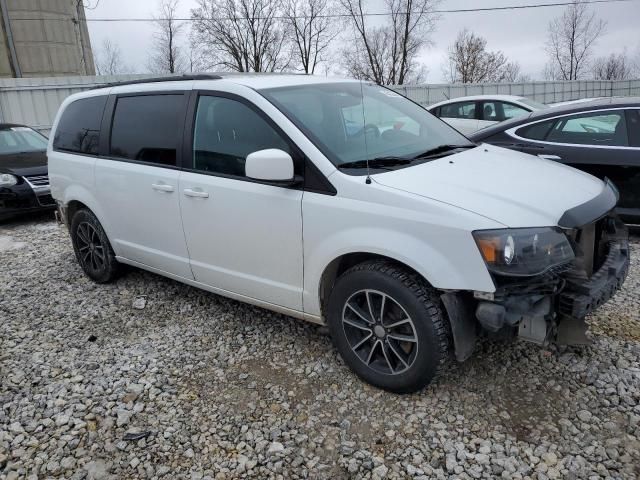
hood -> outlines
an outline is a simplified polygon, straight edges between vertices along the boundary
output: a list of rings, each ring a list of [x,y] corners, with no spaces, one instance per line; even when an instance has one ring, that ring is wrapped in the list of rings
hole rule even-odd
[[[449,204],[478,214],[510,227],[555,226],[566,211],[596,197],[603,191],[604,183],[597,178],[568,166],[511,150],[484,144],[476,148],[411,167],[371,176],[379,184]]]
[[[0,173],[9,173],[20,176],[28,175],[45,174],[47,173],[47,160],[46,151],[34,151],[36,152],[31,152],[11,154],[6,154],[0,155]]]

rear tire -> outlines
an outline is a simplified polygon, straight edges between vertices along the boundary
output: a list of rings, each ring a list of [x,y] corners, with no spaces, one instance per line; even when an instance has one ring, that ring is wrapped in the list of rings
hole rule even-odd
[[[397,393],[410,393],[422,389],[436,377],[449,355],[449,339],[446,322],[437,292],[419,276],[391,262],[378,260],[362,263],[351,268],[338,278],[329,298],[327,315],[329,329],[335,346],[348,366],[362,379],[375,386]]]
[[[93,213],[85,208],[76,212],[71,220],[70,233],[75,254],[80,265],[87,276],[97,283],[107,283],[116,279],[121,272],[121,265],[117,262],[115,255],[107,237],[100,223]]]

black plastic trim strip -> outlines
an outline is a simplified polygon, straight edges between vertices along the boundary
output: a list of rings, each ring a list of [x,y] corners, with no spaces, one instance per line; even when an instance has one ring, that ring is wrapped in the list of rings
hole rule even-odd
[[[600,194],[588,201],[582,204],[568,210],[564,213],[558,222],[558,225],[563,228],[578,228],[594,222],[598,220],[614,209],[619,199],[619,194],[617,189],[610,180],[606,177],[604,188]]]
[[[337,195],[337,191],[334,186],[311,160],[307,156],[305,163],[304,190],[308,192],[333,196]]]

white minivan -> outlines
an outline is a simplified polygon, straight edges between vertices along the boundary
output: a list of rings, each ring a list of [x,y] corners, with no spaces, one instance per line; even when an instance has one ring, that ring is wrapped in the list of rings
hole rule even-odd
[[[391,391],[410,392],[429,384],[451,352],[459,362],[469,358],[479,335],[514,336],[540,344],[585,342],[585,316],[610,298],[624,281],[629,265],[628,234],[612,212],[618,198],[614,185],[563,165],[498,147],[474,144],[420,106],[393,91],[373,83],[293,75],[219,75],[148,80],[114,85],[74,95],[64,101],[54,124],[48,149],[51,192],[68,227],[77,259],[85,273],[98,283],[115,280],[122,264],[132,265],[215,293],[328,326],[332,339],[347,365],[368,382]]]

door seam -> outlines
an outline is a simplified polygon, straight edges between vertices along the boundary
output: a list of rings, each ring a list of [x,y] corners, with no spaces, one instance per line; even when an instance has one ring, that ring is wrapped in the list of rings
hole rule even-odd
[[[192,274],[193,280],[196,280],[195,274],[193,270],[191,259],[191,255],[189,249],[189,245],[187,240],[183,217],[183,206],[182,197],[180,194],[181,190],[181,186],[183,171],[179,171],[177,186],[177,190],[179,206],[180,216],[182,231],[189,262],[189,268]]]

